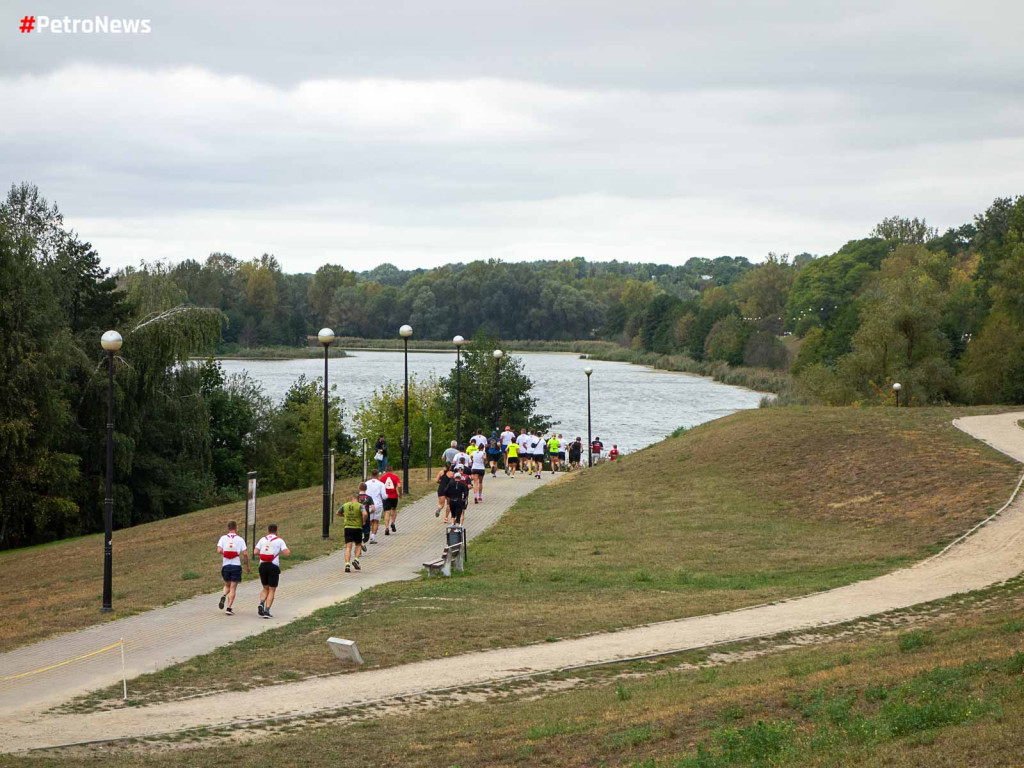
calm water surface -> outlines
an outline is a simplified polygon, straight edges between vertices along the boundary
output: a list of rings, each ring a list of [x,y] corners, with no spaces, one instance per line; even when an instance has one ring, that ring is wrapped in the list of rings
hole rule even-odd
[[[587,396],[585,366],[594,368],[591,384],[593,429],[609,449],[614,442],[623,451],[633,451],[663,439],[678,427],[690,427],[740,410],[758,407],[761,394],[694,376],[667,372],[630,364],[579,359],[577,355],[549,353],[516,353],[523,360],[525,373],[532,379],[539,412],[551,416],[557,430],[571,437],[586,436]],[[383,383],[402,380],[403,364],[401,352],[381,351],[353,351],[350,357],[329,360],[330,384],[337,384],[348,413]],[[312,379],[322,375],[323,359],[298,359],[290,360],[221,360],[226,374],[245,371],[262,384],[267,395],[279,401],[301,373]],[[454,354],[409,352],[409,372],[421,379],[446,375],[454,365]],[[481,425],[467,424],[463,425],[468,433]]]

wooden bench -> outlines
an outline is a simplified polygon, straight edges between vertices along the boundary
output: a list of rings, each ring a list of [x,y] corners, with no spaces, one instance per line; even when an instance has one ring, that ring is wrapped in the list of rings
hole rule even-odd
[[[427,570],[429,576],[439,574],[450,578],[453,562],[457,571],[463,572],[463,548],[461,542],[453,545],[445,547],[441,558],[431,562],[426,562],[422,564]]]

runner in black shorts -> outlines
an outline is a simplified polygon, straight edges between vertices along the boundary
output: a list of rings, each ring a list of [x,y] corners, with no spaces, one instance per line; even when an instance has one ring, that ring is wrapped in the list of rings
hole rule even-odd
[[[452,476],[451,464],[446,462],[445,466],[442,468],[435,479],[437,486],[437,508],[435,511],[435,517],[439,517],[443,509],[446,512],[445,523],[448,519],[446,490]]]
[[[456,473],[449,483],[446,491],[448,499],[452,523],[457,524],[461,524],[463,515],[467,504],[469,492],[469,487],[464,476],[460,473]]]
[[[269,524],[268,533],[258,541],[253,551],[254,556],[259,557],[260,562],[259,571],[262,587],[258,609],[258,614],[267,619],[271,618],[270,609],[273,604],[280,577],[280,555],[289,556],[290,551],[284,541],[276,535],[278,528],[276,524]]]

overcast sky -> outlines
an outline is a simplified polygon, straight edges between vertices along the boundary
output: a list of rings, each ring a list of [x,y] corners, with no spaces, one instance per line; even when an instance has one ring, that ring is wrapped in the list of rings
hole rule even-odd
[[[705,2],[642,0],[276,2],[74,0],[6,6],[0,32],[0,181],[36,183],[110,267],[157,259],[203,258],[213,250],[245,258],[273,252],[287,271],[311,271],[328,262],[364,270],[387,260],[404,268],[483,258],[514,260],[576,257],[681,263],[693,256],[743,255],[758,261],[770,251],[829,253],[889,215],[920,216],[942,229],[964,223],[998,197],[1024,193],[1024,2],[1002,2]],[[149,35],[20,33],[18,26],[24,16],[151,18]]]

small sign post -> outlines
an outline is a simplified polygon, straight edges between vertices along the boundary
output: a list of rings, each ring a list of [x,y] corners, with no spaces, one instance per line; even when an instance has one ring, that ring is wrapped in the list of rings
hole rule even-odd
[[[246,523],[245,531],[245,535],[248,536],[250,524],[252,527],[252,535],[255,536],[256,522],[256,505],[257,483],[257,472],[248,472],[247,477]],[[247,546],[251,546],[251,542],[247,541]]]
[[[368,440],[363,437],[361,446],[362,448],[362,456],[363,460],[362,465],[362,481],[366,482],[367,478],[368,462],[367,454],[368,444]]]
[[[431,478],[431,469],[432,447],[432,422],[428,422],[428,442],[427,465],[427,481],[429,482]]]
[[[332,518],[335,507],[335,449],[331,447],[330,454],[330,498],[331,516]]]

